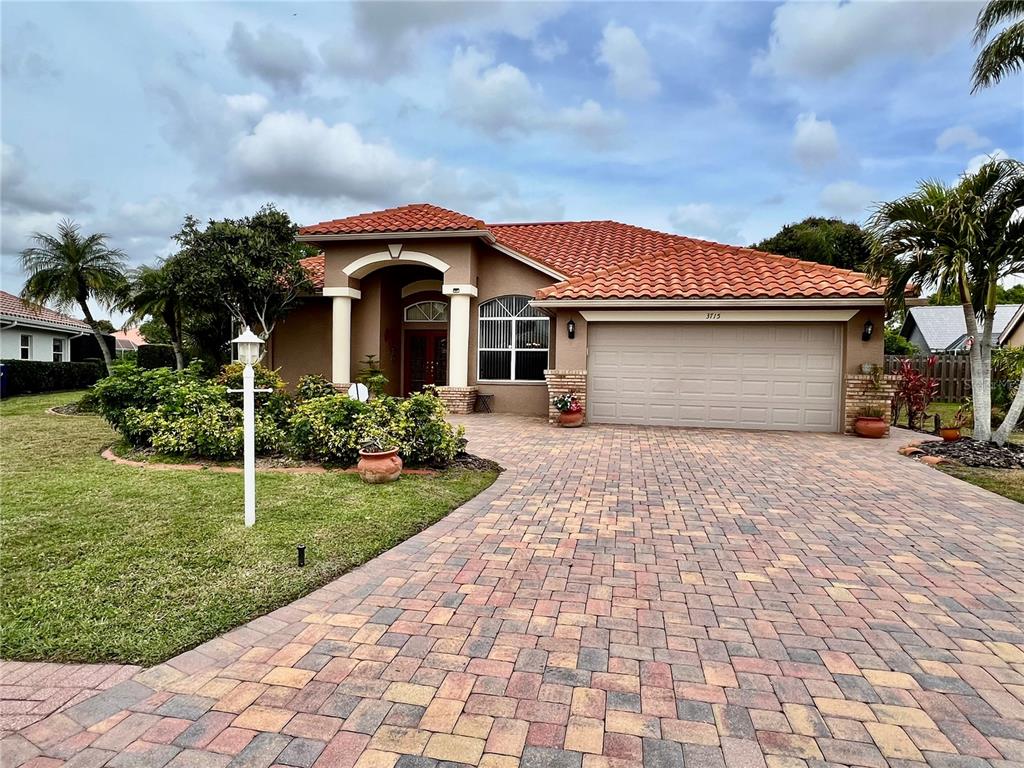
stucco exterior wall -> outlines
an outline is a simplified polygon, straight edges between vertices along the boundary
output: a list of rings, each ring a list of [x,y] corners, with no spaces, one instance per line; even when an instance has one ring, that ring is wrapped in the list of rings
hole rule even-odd
[[[844,369],[847,374],[859,374],[861,365],[868,362],[878,366],[884,365],[884,332],[885,312],[883,307],[862,308],[846,325],[844,359]],[[871,340],[866,342],[862,340],[864,326],[867,321],[872,322],[874,327]]]
[[[0,359],[21,359],[20,338],[22,334],[30,335],[32,339],[30,359],[34,361],[53,362],[53,338],[59,338],[63,340],[63,361],[70,361],[70,349],[69,338],[78,333],[64,333],[20,326],[0,330]]]
[[[1002,346],[1012,346],[1017,347],[1024,346],[1024,323],[1021,323],[1007,338],[1005,344]]]
[[[270,367],[280,369],[281,376],[290,388],[294,388],[300,377],[310,374],[318,374],[330,379],[331,371],[331,299],[316,297],[304,301],[289,312],[275,327],[269,346],[268,354]]]
[[[467,238],[439,238],[419,240],[397,239],[393,243],[401,243],[403,251],[425,253],[447,263],[450,267],[444,274],[444,282],[450,284],[472,284],[474,250],[472,241]],[[379,240],[366,240],[322,243],[321,247],[325,255],[325,287],[356,287],[362,290],[360,285],[376,272],[372,272],[361,280],[351,281],[343,270],[353,262],[362,257],[387,251],[388,241],[386,237]],[[399,260],[394,263],[401,266],[403,261]],[[434,276],[440,276],[441,272],[434,272]]]

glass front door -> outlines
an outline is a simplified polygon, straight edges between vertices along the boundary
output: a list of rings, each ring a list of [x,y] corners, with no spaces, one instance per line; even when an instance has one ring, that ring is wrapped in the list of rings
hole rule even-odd
[[[417,392],[427,385],[444,386],[447,382],[447,332],[443,330],[408,330],[405,336],[405,381],[404,390],[406,394]]]

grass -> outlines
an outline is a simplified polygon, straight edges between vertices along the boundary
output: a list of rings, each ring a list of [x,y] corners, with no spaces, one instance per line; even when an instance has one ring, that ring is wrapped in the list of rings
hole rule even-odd
[[[314,475],[258,474],[256,527],[246,530],[242,522],[242,475],[195,471],[159,471],[113,465],[99,456],[116,436],[97,415],[65,417],[46,414],[44,409],[76,400],[77,392],[11,398],[0,405],[0,658],[73,662],[121,662],[147,665],[157,663],[302,596],[422,530],[492,484],[496,472],[458,469],[431,476],[403,476],[396,484],[367,486],[354,474],[333,473]],[[301,570],[296,563],[296,545],[306,544],[307,566]]]
[[[934,426],[933,418],[936,413],[940,416],[942,425],[952,425],[960,404],[952,402],[933,402],[928,407],[927,416],[924,422],[924,428],[930,433]],[[1010,437],[1010,442],[1019,443],[1024,443],[1024,432],[1014,430]],[[965,436],[971,436],[972,430],[970,417],[960,433]],[[907,427],[907,415],[904,408],[897,426]]]
[[[970,483],[1010,499],[1024,503],[1024,470],[991,469],[942,464],[937,467],[951,475]]]

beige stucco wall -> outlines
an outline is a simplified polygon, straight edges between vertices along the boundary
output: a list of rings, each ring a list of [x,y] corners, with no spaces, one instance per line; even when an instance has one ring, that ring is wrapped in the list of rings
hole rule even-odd
[[[1004,346],[1013,346],[1015,347],[1024,346],[1024,323],[1022,323],[1008,336]]]
[[[304,301],[293,309],[276,324],[268,349],[269,366],[280,370],[280,374],[291,389],[296,385],[300,377],[309,374],[319,374],[329,379],[331,374],[331,299],[316,297]]]
[[[451,284],[468,284],[472,283],[474,250],[471,238],[439,238],[419,240],[394,240],[393,243],[401,243],[403,250],[424,253],[436,257],[450,266],[444,274],[444,282]],[[320,244],[325,256],[325,287],[357,287],[375,272],[361,280],[350,280],[342,271],[355,260],[371,254],[387,251],[388,239],[328,242]]]

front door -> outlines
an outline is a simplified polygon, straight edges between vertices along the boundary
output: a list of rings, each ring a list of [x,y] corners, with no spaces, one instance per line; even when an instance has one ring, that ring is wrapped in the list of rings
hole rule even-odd
[[[447,381],[447,330],[407,330],[405,338],[405,355],[404,392],[408,394],[420,391],[426,385],[444,386]]]

